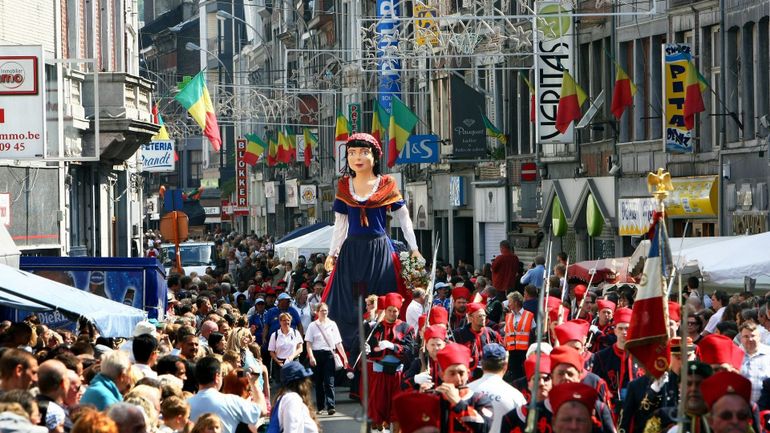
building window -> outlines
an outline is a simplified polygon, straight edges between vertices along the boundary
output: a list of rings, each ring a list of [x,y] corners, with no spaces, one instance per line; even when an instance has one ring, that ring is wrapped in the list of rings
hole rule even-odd
[[[764,121],[760,121],[757,127],[757,133],[762,137],[767,137],[770,129],[763,125],[769,125],[765,122],[770,122],[770,108],[769,104],[770,98],[770,56],[766,47],[770,46],[769,28],[770,20],[766,17],[759,21],[757,47],[764,47],[766,48],[757,50],[756,89],[756,95],[761,95],[757,99],[757,117],[761,119],[765,116]]]
[[[699,126],[701,129],[699,134],[701,151],[709,151],[720,145],[718,139],[720,116],[714,115],[721,112],[722,109],[717,98],[720,73],[721,58],[720,47],[720,33],[718,25],[703,28],[702,47],[700,55],[699,70],[708,82],[709,88],[704,93],[704,102],[708,119],[701,122]]]
[[[198,150],[190,150],[188,152],[190,164],[190,184],[196,184],[201,179],[203,174],[202,169],[202,151]],[[206,146],[205,139],[203,145]]]
[[[741,73],[740,75],[741,63],[739,57],[739,27],[733,27],[727,32],[726,61],[726,74],[725,103],[729,112],[740,114],[740,103]],[[737,142],[739,138],[739,129],[737,123],[733,121],[726,121],[726,142]],[[723,114],[728,115],[728,113]]]
[[[754,48],[756,23],[750,22],[744,25],[742,35],[741,60],[742,76],[743,80],[742,93],[740,100],[741,110],[740,112],[743,124],[743,140],[752,140],[755,136],[755,127],[754,82]]]

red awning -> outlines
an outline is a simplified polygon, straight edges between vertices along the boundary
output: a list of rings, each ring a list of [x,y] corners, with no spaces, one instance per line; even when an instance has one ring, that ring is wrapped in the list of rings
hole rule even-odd
[[[568,279],[577,279],[586,283],[590,281],[594,284],[601,282],[615,283],[636,282],[628,273],[628,258],[611,258],[580,262],[570,265],[568,272]],[[593,281],[591,277],[594,272]]]

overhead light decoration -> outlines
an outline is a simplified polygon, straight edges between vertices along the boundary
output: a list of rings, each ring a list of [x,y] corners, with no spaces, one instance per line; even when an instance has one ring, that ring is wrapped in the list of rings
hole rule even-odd
[[[527,30],[522,26],[513,26],[511,34],[508,37],[513,43],[517,51],[526,51],[531,49],[533,45],[531,39],[532,34],[532,30]]]

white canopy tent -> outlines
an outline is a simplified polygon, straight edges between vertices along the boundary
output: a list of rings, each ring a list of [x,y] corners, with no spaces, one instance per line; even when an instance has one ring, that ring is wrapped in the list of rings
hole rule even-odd
[[[746,236],[682,238],[671,238],[669,243],[672,253],[672,260],[682,274],[693,274],[700,273],[706,283],[731,287],[744,287],[744,277],[752,278],[757,280],[757,286],[770,286],[770,249],[766,248],[770,240],[770,232]],[[643,241],[631,257],[636,259],[629,260],[629,265],[633,268],[640,257],[646,257],[649,250],[649,241]]]
[[[290,261],[294,263],[301,254],[307,257],[311,254],[316,253],[327,253],[330,247],[334,228],[331,226],[325,226],[315,231],[279,244],[275,245],[275,256]]]
[[[0,263],[0,304],[16,309],[36,312],[49,311],[59,311],[70,317],[84,317],[94,324],[103,337],[131,337],[134,327],[139,321],[146,320],[147,315],[145,311],[51,280]]]

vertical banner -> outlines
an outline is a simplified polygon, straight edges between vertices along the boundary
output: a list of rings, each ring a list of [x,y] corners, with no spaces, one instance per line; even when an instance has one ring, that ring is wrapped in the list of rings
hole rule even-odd
[[[248,193],[248,166],[243,159],[246,151],[247,143],[246,139],[238,139],[236,142],[236,187],[235,191],[236,197],[233,214],[236,216],[249,216]]]
[[[395,0],[376,0],[377,25],[376,25],[379,103],[386,112],[391,113],[391,101],[393,94],[400,96],[400,76],[401,62],[394,52],[398,45],[398,38],[400,7]]]
[[[361,126],[362,108],[360,103],[349,103],[348,106],[348,118],[350,123],[351,129],[351,133],[363,132]]]
[[[298,179],[294,178],[295,179],[287,179],[285,182],[285,207],[296,208],[299,206],[299,202]]]
[[[574,128],[572,124],[563,135],[556,128],[556,116],[560,95],[564,68],[574,71],[572,27],[572,10],[571,2],[563,2],[559,0],[542,0],[537,2],[538,14],[541,18],[537,22],[538,30],[542,31],[542,37],[537,48],[536,65],[538,69],[538,76],[536,105],[538,128],[537,144],[550,143],[574,143]]]
[[[429,6],[419,1],[413,2],[413,17],[416,19],[414,24],[415,28],[415,45],[419,47],[424,45],[437,46],[440,42],[438,36],[440,31],[436,17],[439,15],[437,9]]]
[[[482,115],[482,110],[485,105],[485,99],[482,94],[466,84],[463,79],[451,74],[450,79],[451,119],[453,155],[458,158],[471,158],[484,157],[487,153],[486,129]]]
[[[298,134],[294,136],[296,145],[295,152],[296,159],[294,160],[301,163],[304,161],[305,149],[305,143],[304,134]]]
[[[665,100],[664,107],[664,125],[665,131],[664,140],[666,152],[683,153],[689,153],[693,151],[692,138],[691,132],[685,127],[684,106],[686,91],[686,79],[688,70],[692,65],[691,61],[692,57],[691,48],[688,44],[674,43],[663,45],[663,60],[664,96]]]

